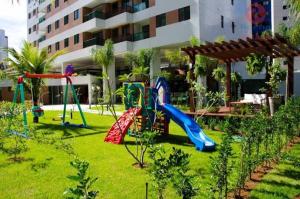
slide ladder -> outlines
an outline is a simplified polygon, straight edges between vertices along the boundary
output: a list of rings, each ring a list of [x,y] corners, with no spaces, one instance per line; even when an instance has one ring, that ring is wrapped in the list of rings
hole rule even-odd
[[[126,134],[129,127],[130,127],[134,120],[134,117],[140,115],[142,111],[142,109],[140,108],[130,108],[125,112],[111,128],[108,133],[105,139],[105,142],[109,142],[115,144],[121,144]]]

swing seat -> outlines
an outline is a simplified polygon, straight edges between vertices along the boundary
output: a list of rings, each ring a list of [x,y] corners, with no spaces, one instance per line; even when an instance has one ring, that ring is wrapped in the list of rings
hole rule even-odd
[[[37,106],[33,106],[32,108],[32,112],[35,118],[36,117],[40,117],[44,115],[44,111],[41,107]]]
[[[63,126],[68,127],[84,128],[85,128],[87,127],[83,124],[72,124],[68,122],[64,122],[66,123],[62,123]]]

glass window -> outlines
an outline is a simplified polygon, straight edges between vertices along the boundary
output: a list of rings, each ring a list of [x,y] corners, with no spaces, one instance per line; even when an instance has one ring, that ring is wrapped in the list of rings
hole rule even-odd
[[[156,27],[161,27],[166,25],[166,14],[163,14],[156,16]]]
[[[79,18],[80,14],[79,10],[75,10],[74,13],[74,20],[80,19]]]
[[[74,35],[74,44],[78,44],[80,40],[80,38],[79,34],[75,34],[77,35]]]
[[[66,38],[64,41],[64,46],[66,49],[69,45],[69,38]]]
[[[47,32],[50,33],[51,31],[51,25],[50,23],[47,27]]]
[[[55,21],[55,29],[58,29],[59,27],[59,20]]]
[[[61,43],[57,42],[55,44],[55,49],[56,51],[60,50],[60,44]]]
[[[51,12],[51,5],[50,3],[47,7],[47,13]]]
[[[36,31],[37,27],[35,24],[33,27],[33,31]]]
[[[190,7],[188,6],[183,8],[182,8],[178,10],[179,20],[179,21],[183,21],[191,19],[190,18]]]
[[[55,0],[55,8],[59,7],[59,0]]]
[[[48,53],[51,53],[51,45],[49,45],[48,48]]]
[[[235,22],[232,22],[232,33],[235,33]]]
[[[29,34],[31,34],[31,28],[29,28],[28,31]]]
[[[225,16],[221,15],[221,28],[224,28],[224,17]]]
[[[69,15],[66,15],[64,18],[64,25],[68,24],[69,22]]]

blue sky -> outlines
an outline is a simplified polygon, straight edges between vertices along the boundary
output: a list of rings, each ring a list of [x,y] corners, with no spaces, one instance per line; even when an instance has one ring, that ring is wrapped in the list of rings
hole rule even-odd
[[[26,39],[27,37],[27,23],[26,19],[27,13],[26,0],[20,0],[20,3],[16,3],[16,0],[13,5],[10,0],[0,0],[1,1],[0,6],[0,29],[4,29],[6,32],[6,36],[8,36],[9,47],[14,47],[12,48],[20,49],[22,41]]]

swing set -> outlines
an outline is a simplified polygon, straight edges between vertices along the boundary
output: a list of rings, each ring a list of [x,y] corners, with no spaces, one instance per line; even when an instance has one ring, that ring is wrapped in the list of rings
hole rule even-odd
[[[25,137],[29,137],[28,121],[27,119],[25,103],[24,81],[24,78],[31,79],[66,79],[66,85],[64,93],[64,104],[62,120],[62,125],[68,127],[73,126],[71,127],[87,128],[87,124],[83,113],[74,87],[71,80],[72,72],[68,72],[67,69],[65,74],[31,74],[27,72],[22,76],[19,77],[17,82],[17,86],[14,93],[13,102],[13,108],[12,106],[13,110],[15,106],[16,105],[18,96],[20,95],[20,101],[23,107],[23,121],[24,131],[23,133],[13,132],[12,131],[9,133]],[[66,111],[68,100],[68,94],[69,86],[71,89],[73,98],[77,105],[82,120],[82,124],[70,124],[72,123],[66,121]],[[40,117],[44,115],[44,111],[38,106],[33,106],[32,109],[33,116],[38,117]]]

